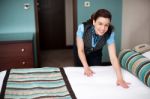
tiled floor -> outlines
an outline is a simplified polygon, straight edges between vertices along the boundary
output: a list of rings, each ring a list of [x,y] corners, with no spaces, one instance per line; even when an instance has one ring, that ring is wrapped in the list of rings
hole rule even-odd
[[[61,50],[51,50],[41,51],[41,67],[49,66],[47,67],[52,66],[62,67],[65,66],[73,66],[74,65],[73,62],[73,54],[72,49],[63,49]]]

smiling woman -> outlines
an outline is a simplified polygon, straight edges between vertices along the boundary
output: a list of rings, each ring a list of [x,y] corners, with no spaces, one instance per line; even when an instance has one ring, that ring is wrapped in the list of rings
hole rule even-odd
[[[84,47],[87,64],[91,66],[92,65],[101,65],[102,51],[103,46],[107,43],[107,44],[111,45],[110,44],[114,43],[114,33],[112,32],[113,28],[113,26],[111,24],[111,13],[105,9],[101,9],[99,10],[93,14],[92,13],[91,20],[90,18],[87,22],[83,22],[83,24],[80,24],[77,31],[77,42],[76,42],[79,55],[81,50],[83,50],[83,45]],[[76,64],[77,66],[81,66],[83,65],[82,60],[81,58],[80,61],[78,57],[75,58],[77,59]],[[78,56],[80,57],[83,55],[81,55]],[[80,49],[79,51],[79,47]],[[77,56],[76,54],[75,56]]]
[[[91,20],[90,18],[87,22],[83,22],[83,24],[80,24],[77,31],[76,41],[76,45],[74,47],[75,65],[78,66],[83,66],[84,68],[84,74],[87,76],[92,76],[94,73],[92,69],[88,66],[98,66],[102,65],[101,62],[102,56],[102,52],[103,46],[107,44],[108,46],[109,55],[111,62],[115,69],[117,76],[117,85],[119,85],[125,88],[128,88],[128,86],[126,82],[123,79],[120,67],[116,54],[116,50],[114,38],[113,26],[111,24],[112,15],[111,14],[108,10],[104,9],[100,9],[91,15]]]

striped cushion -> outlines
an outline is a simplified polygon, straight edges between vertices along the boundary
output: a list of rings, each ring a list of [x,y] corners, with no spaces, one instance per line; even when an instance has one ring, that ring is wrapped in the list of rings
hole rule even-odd
[[[122,67],[130,72],[137,77],[145,84],[149,87],[150,87],[150,59],[149,59],[145,57],[139,53],[129,49],[124,49],[126,50],[122,50],[119,55],[119,60]]]

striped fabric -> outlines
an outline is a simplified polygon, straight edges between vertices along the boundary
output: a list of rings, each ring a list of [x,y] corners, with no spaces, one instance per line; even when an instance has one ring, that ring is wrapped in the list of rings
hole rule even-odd
[[[60,69],[61,68],[49,67],[45,67],[43,68],[22,69],[11,69],[6,86],[5,94],[4,98],[7,99],[13,98],[14,99],[23,99],[21,98],[28,99],[64,99],[72,99],[72,98],[68,90],[65,82],[61,72]]]
[[[122,50],[119,55],[119,60],[121,64],[122,67],[130,72],[137,77],[145,84],[149,87],[150,87],[150,59],[149,59],[145,57],[141,54],[132,50],[128,49],[124,49],[126,50]]]

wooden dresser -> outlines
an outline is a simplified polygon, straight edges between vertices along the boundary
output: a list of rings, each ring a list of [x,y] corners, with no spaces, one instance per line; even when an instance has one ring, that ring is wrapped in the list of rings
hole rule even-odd
[[[32,40],[30,41],[11,41],[11,42],[9,41],[5,42],[7,41],[0,42],[0,71],[12,68],[32,68],[34,64],[33,53],[33,45]]]

